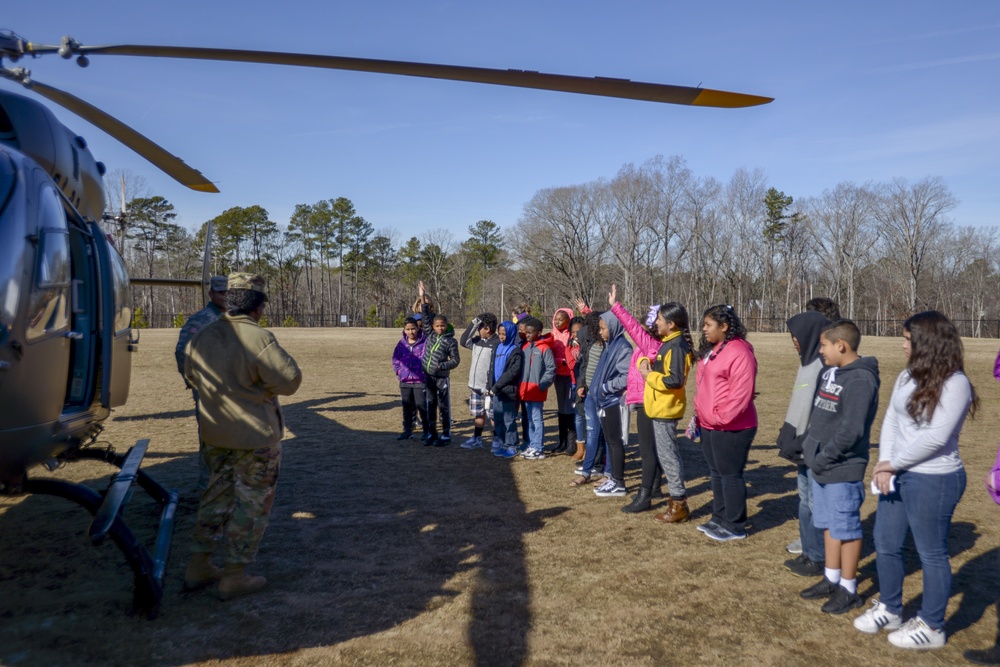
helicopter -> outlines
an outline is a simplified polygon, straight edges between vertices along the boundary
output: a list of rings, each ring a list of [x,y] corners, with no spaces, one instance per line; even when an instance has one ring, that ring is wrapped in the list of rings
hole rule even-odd
[[[207,290],[211,233],[208,229],[202,280],[130,279],[123,261],[99,223],[105,214],[104,165],[91,154],[85,139],[59,122],[47,106],[21,95],[0,90],[0,245],[5,256],[0,266],[0,492],[50,494],[78,503],[94,515],[89,537],[96,544],[110,536],[124,553],[135,575],[135,606],[154,615],[163,594],[163,579],[178,498],[139,468],[149,442],[141,439],[123,455],[97,445],[97,439],[112,410],[127,403],[132,355],[138,348],[137,330],[132,329],[130,285],[187,285]],[[516,69],[508,70],[282,52],[142,45],[86,46],[67,36],[54,45],[34,44],[9,31],[0,31],[0,77],[15,83],[86,120],[130,148],[184,186],[205,193],[219,192],[213,181],[118,119],[72,94],[36,81],[27,68],[9,66],[23,59],[55,54],[86,68],[92,56],[107,55],[174,58],[286,65],[443,79],[685,105],[736,108],[769,103],[773,98],[708,89],[638,82],[618,78],[569,76]],[[164,507],[153,551],[138,543],[123,519],[121,509],[136,482]],[[66,481],[27,474],[38,465],[54,471],[62,462],[84,458],[101,460],[120,468],[103,493]]]

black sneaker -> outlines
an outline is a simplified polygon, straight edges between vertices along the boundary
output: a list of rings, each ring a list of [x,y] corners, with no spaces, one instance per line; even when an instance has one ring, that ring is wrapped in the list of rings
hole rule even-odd
[[[420,438],[424,446],[430,446],[434,444],[437,439],[436,433],[426,433]]]
[[[442,447],[447,446],[451,444],[451,438],[449,434],[443,434],[438,438],[437,438],[433,444],[437,447]]]
[[[812,560],[803,554],[801,554],[795,558],[784,561],[784,566],[794,574],[803,577],[808,577],[823,576],[824,572],[824,563],[818,563]]]
[[[855,593],[850,593],[843,586],[837,585],[836,589],[825,604],[820,609],[825,613],[839,615],[863,605],[862,599]]]
[[[409,440],[412,436],[412,431],[406,430],[396,437],[396,440],[400,441],[404,441]]]
[[[818,583],[800,592],[800,596],[805,599],[818,599],[830,596],[835,593],[838,588],[843,588],[828,579],[824,576]]]

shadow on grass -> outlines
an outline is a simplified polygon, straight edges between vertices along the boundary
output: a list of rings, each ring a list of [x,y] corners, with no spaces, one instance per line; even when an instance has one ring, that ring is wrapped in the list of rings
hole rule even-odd
[[[223,604],[206,592],[183,593],[180,584],[190,547],[196,499],[189,493],[181,502],[159,619],[151,621],[126,615],[131,599],[131,577],[122,557],[109,544],[93,549],[80,539],[90,521],[85,511],[59,499],[31,496],[0,516],[0,664],[37,664],[74,663],[175,665],[241,657],[270,659],[303,649],[334,647],[353,638],[388,632],[427,615],[433,628],[464,624],[475,665],[519,665],[526,659],[532,615],[523,537],[568,509],[560,506],[528,513],[518,495],[509,462],[482,453],[423,447],[415,440],[397,443],[392,433],[351,429],[329,417],[332,402],[359,395],[345,393],[287,405],[284,417],[296,436],[286,441],[277,497],[254,571],[268,576],[269,586],[261,593]],[[194,452],[143,468],[165,486],[190,491],[197,473]],[[156,524],[155,504],[139,491],[128,510],[128,521],[141,540],[149,542]],[[382,659],[406,663],[405,648],[388,643]],[[88,482],[97,489],[107,482],[105,477]],[[323,654],[335,662],[337,652]]]

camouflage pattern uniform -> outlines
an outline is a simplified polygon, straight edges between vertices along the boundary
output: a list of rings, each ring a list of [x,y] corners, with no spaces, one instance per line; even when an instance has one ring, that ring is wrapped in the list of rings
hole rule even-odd
[[[294,394],[301,382],[301,372],[294,360],[280,346],[273,335],[247,314],[224,314],[217,322],[200,330],[187,345],[184,370],[186,379],[202,393],[198,408],[202,421],[202,448],[210,473],[197,512],[193,551],[202,554],[222,553],[227,566],[251,564],[268,523],[274,499],[282,452],[283,420],[277,396]],[[236,272],[229,277],[229,290],[250,290],[264,293],[262,277]]]
[[[253,562],[256,551],[269,522],[269,516],[274,500],[282,450],[281,445],[253,450],[241,450],[216,447],[204,444],[204,452],[211,472],[207,487],[201,498],[194,535],[194,552],[215,553],[221,545],[225,563],[249,564]]]
[[[184,371],[185,349],[188,342],[198,331],[216,320],[223,314],[222,310],[210,302],[206,307],[192,315],[184,324],[181,329],[177,345],[175,349],[175,358],[177,362],[179,373],[183,376]],[[197,395],[195,395],[195,400],[197,403]]]

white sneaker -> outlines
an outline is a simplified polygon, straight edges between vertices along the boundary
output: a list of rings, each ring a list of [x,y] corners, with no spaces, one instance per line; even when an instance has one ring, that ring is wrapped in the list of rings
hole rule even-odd
[[[790,543],[786,547],[786,551],[791,554],[801,554],[803,550],[802,549],[801,539],[797,539]]]
[[[888,641],[895,646],[901,648],[922,650],[938,648],[945,646],[946,640],[946,635],[944,631],[931,629],[920,617],[915,617],[905,623],[897,630],[888,635]]]
[[[547,458],[544,452],[540,450],[536,450],[529,448],[524,451],[521,455],[522,458],[526,460],[541,460]]]
[[[482,439],[474,436],[469,438],[466,442],[459,446],[464,449],[471,449],[480,448],[483,446]]]
[[[871,607],[853,621],[854,627],[861,632],[868,634],[877,634],[881,629],[890,630],[897,630],[902,624],[901,616],[889,612],[886,606],[880,600],[871,599]]]

